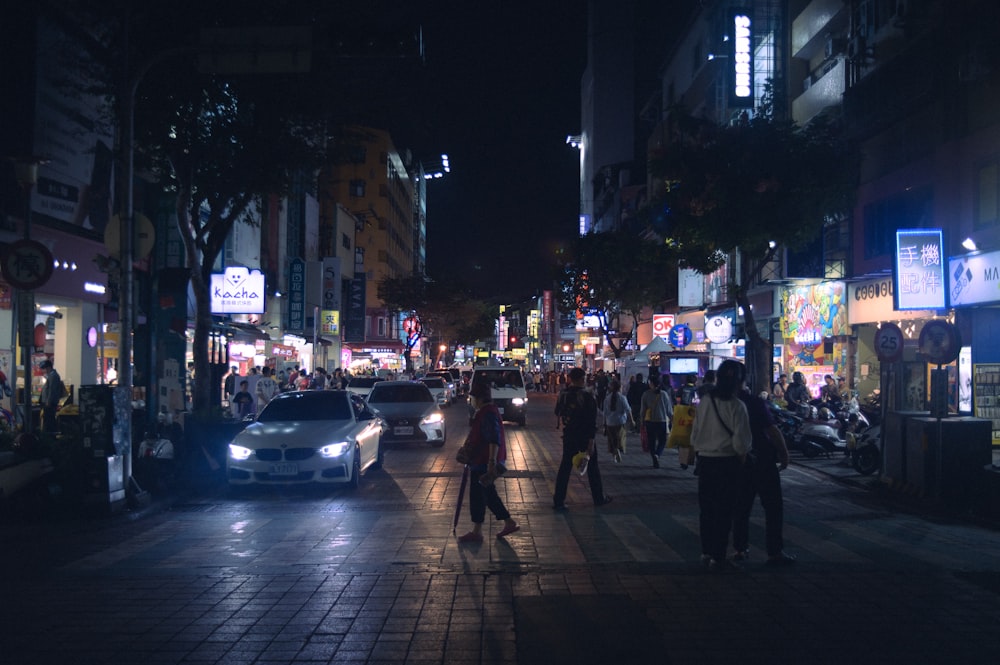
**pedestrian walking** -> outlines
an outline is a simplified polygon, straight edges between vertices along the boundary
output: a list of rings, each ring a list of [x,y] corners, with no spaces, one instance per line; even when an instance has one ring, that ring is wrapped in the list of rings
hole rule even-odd
[[[642,373],[637,373],[631,378],[626,396],[627,400],[631,406],[633,419],[633,432],[638,432],[642,421],[640,407],[641,400],[643,395],[647,390],[647,386]]]
[[[646,429],[649,442],[649,451],[651,455],[653,468],[659,468],[659,458],[662,454],[667,441],[668,425],[673,416],[673,404],[669,393],[661,388],[658,376],[650,374],[648,388],[641,398],[640,403],[640,411],[643,415],[643,425]]]
[[[734,360],[725,360],[717,370],[717,384],[698,404],[691,437],[692,445],[698,453],[698,485],[699,525],[703,564],[716,572],[739,566],[726,558],[730,530],[741,485],[741,469],[744,458],[752,445],[752,439],[747,409],[738,396],[745,378],[745,367]]]
[[[46,359],[39,364],[40,369],[46,370],[45,382],[42,388],[39,401],[41,406],[42,424],[42,432],[53,433],[57,430],[56,415],[60,403],[65,391],[65,387],[59,374],[55,369],[51,360]]]
[[[469,443],[474,453],[469,466],[469,503],[473,529],[457,539],[461,543],[481,543],[483,539],[482,530],[487,507],[497,520],[504,520],[504,527],[496,537],[504,537],[518,531],[519,527],[513,519],[497,493],[495,482],[502,472],[501,468],[506,459],[507,448],[502,419],[498,409],[493,403],[489,382],[477,381],[470,387],[470,398],[476,411],[469,432]]]
[[[627,428],[632,424],[632,411],[627,399],[621,393],[621,384],[616,378],[610,382],[608,388],[608,393],[603,404],[603,415],[609,453],[611,453],[615,462],[620,463],[622,455],[625,453],[626,445]]]
[[[234,417],[241,419],[254,413],[254,399],[249,390],[249,384],[248,380],[244,379],[239,382],[239,389],[233,396],[231,403],[231,407]]]
[[[574,367],[568,374],[569,385],[560,395],[559,400],[562,404],[559,413],[562,419],[563,439],[562,457],[557,474],[553,505],[556,510],[565,509],[565,501],[574,456],[581,452],[589,454],[590,458],[587,467],[587,473],[594,505],[601,506],[611,502],[612,497],[604,494],[602,481],[599,469],[595,442],[597,410],[596,400],[591,392],[585,388],[586,373],[582,368]]]
[[[739,395],[747,409],[752,439],[751,449],[741,469],[741,485],[736,505],[732,529],[734,560],[743,562],[749,558],[749,521],[755,499],[758,495],[765,514],[765,539],[768,565],[786,565],[794,563],[794,557],[783,552],[783,500],[779,473],[789,465],[789,454],[782,433],[775,423],[766,401],[744,389]]]
[[[256,409],[259,414],[279,390],[277,382],[272,377],[273,369],[265,365],[261,370],[261,376],[258,380],[255,388],[256,404]]]

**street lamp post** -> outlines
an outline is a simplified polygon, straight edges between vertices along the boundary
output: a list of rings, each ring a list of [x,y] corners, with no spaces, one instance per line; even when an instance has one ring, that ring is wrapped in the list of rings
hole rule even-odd
[[[33,428],[33,420],[31,396],[31,358],[34,341],[34,311],[35,307],[34,294],[30,289],[20,290],[15,301],[16,312],[14,328],[19,331],[24,380],[23,385],[23,433],[30,434]],[[23,238],[28,242],[31,238],[30,230],[31,220],[31,191],[37,183],[39,166],[42,161],[37,158],[28,158],[15,160],[15,172],[17,180],[23,189],[25,197]],[[16,390],[12,400],[16,404]],[[16,389],[16,373],[13,382]]]

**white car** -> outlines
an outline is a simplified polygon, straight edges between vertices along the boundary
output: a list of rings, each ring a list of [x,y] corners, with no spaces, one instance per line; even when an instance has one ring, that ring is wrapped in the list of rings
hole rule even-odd
[[[419,380],[425,384],[435,398],[439,406],[446,407],[450,405],[454,400],[453,394],[449,386],[442,378],[436,377],[426,377]]]
[[[361,377],[355,377],[349,380],[348,384],[346,389],[351,392],[366,398],[376,383],[386,380],[382,378],[369,376],[363,376]]]
[[[354,488],[358,486],[361,474],[371,468],[380,468],[384,460],[381,439],[385,424],[381,417],[368,406],[363,398],[348,391],[332,390],[311,390],[282,393],[275,396],[252,423],[234,437],[228,448],[226,476],[230,486],[253,485],[282,485],[311,483],[346,484]]]
[[[526,415],[528,399],[523,376],[519,368],[515,367],[475,367],[470,382],[470,386],[476,385],[479,381],[487,383],[491,389],[493,403],[497,406],[504,421],[515,421],[522,426],[526,426]],[[470,397],[469,404],[469,417],[471,422],[475,411]]]

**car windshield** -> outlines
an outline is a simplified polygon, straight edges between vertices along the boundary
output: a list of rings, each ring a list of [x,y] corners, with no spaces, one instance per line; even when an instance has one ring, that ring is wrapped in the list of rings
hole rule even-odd
[[[374,388],[368,398],[368,402],[372,404],[383,403],[433,402],[434,400],[427,386],[421,383],[409,383],[400,382],[396,383],[382,383]]]
[[[348,384],[349,387],[362,388],[370,388],[383,379],[372,377],[364,377],[362,378],[353,378]]]
[[[473,377],[473,382],[486,381],[494,388],[498,388],[513,387],[518,388],[523,387],[523,383],[521,374],[518,370],[496,369],[482,370],[476,371]]]
[[[321,390],[318,391],[305,391],[286,393],[278,396],[268,403],[257,419],[260,422],[300,421],[337,420],[350,420],[352,416],[352,410],[344,392]]]
[[[442,389],[445,387],[443,379],[438,378],[425,378],[420,381],[432,389]]]

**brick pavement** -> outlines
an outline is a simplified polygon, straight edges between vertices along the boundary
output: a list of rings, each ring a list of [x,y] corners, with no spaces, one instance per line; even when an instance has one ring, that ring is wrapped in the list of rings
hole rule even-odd
[[[458,546],[450,529],[460,474],[448,451],[417,448],[390,451],[385,471],[369,475],[358,492],[266,491],[236,498],[217,490],[186,496],[166,510],[135,519],[0,524],[3,600],[0,604],[0,662],[7,663],[596,663],[774,663],[995,662],[1000,642],[1000,530],[942,514],[900,509],[875,492],[834,482],[803,463],[785,474],[787,547],[800,558],[793,568],[773,570],[753,559],[743,573],[705,573],[698,564],[696,479],[668,455],[659,471],[632,447],[620,466],[600,456],[606,489],[616,500],[608,506],[593,508],[584,479],[573,478],[565,514],[549,508],[559,445],[546,398],[534,399],[527,429],[510,426],[512,471],[502,482],[506,501],[523,530],[505,539],[488,538],[481,546]],[[462,437],[462,414],[453,408],[448,415],[453,445]],[[752,543],[762,544],[762,516],[754,513]],[[466,510],[458,528],[469,526]]]

